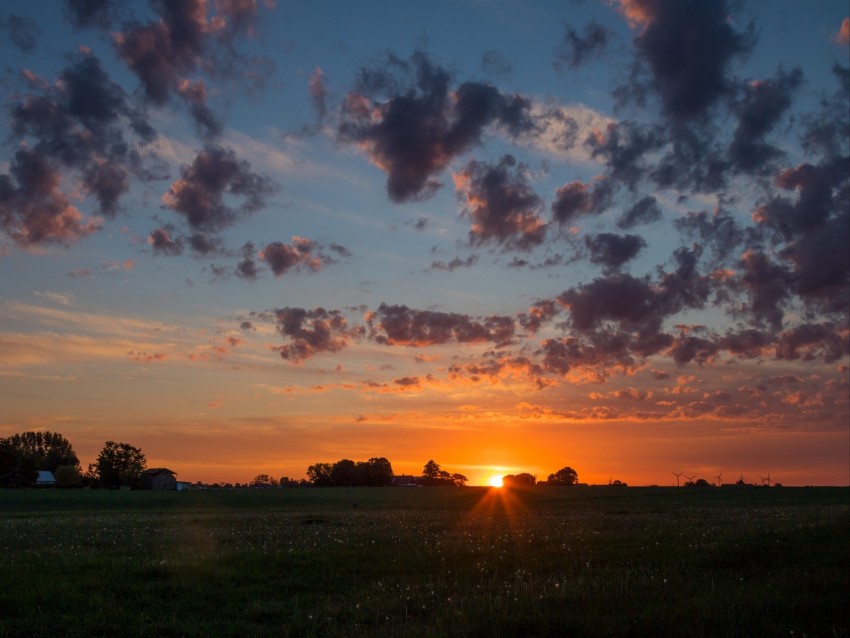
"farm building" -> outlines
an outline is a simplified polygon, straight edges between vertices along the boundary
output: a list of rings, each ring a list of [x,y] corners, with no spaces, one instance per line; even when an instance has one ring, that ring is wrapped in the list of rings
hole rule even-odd
[[[170,469],[164,468],[153,468],[145,470],[142,474],[142,488],[149,490],[167,491],[177,489],[177,481],[175,477],[176,473]]]
[[[394,475],[392,481],[392,486],[415,486],[419,485],[421,481],[421,477],[417,477],[410,475],[400,474],[402,475]]]
[[[38,476],[36,480],[35,485],[39,487],[51,487],[56,485],[56,481],[54,475],[51,471],[39,471]]]

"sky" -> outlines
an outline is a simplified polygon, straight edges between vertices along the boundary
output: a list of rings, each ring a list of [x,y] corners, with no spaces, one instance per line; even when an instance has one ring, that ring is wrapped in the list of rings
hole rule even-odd
[[[167,467],[189,482],[247,482],[260,473],[301,478],[312,463],[387,457],[397,473],[419,474],[429,459],[482,485],[493,475],[528,472],[543,478],[568,465],[587,483],[676,484],[674,473],[708,480],[850,485],[850,48],[847,1],[615,0],[603,1],[433,0],[426,3],[257,0],[5,1],[0,8],[0,41],[3,137],[0,152],[0,436],[31,430],[58,431],[71,441],[85,469],[108,439],[141,446],[150,467]]]

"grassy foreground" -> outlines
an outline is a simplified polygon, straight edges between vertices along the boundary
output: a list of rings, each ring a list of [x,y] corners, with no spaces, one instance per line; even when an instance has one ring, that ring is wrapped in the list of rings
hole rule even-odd
[[[798,636],[850,636],[850,490],[843,488],[787,488],[697,491],[665,488],[540,488],[524,492],[478,488],[312,489],[170,493],[86,491],[0,491],[0,636],[382,636]]]

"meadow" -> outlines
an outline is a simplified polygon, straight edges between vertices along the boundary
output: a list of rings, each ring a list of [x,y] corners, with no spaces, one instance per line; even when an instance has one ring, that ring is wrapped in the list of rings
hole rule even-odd
[[[0,490],[0,636],[382,636],[484,636],[850,636],[850,491],[846,488],[770,488],[693,490],[671,488],[545,487],[525,491],[470,488],[348,488],[269,490],[217,490],[177,493],[82,490]]]

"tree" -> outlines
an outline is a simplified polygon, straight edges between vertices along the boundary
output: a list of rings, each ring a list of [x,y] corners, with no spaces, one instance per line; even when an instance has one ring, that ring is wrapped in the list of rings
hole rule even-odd
[[[251,486],[257,488],[272,487],[278,484],[275,478],[267,474],[258,474],[250,483]]]
[[[327,463],[317,463],[307,468],[307,475],[310,482],[317,487],[325,487],[331,485],[331,472],[333,469],[333,464]]]
[[[107,441],[94,464],[94,468],[98,481],[101,486],[113,488],[124,486],[135,488],[139,487],[142,472],[146,467],[146,458],[141,449],[126,443],[121,442]]]
[[[39,464],[35,457],[25,454],[19,445],[14,441],[12,436],[8,438],[0,438],[0,487],[27,487],[32,485],[38,477]]]
[[[507,475],[503,477],[503,486],[508,487],[531,487],[535,485],[536,481],[536,477],[528,473],[522,473],[515,475]]]
[[[565,467],[548,476],[547,483],[550,485],[567,486],[571,486],[578,483],[578,475],[576,471],[570,467]]]
[[[62,465],[55,470],[54,475],[57,487],[70,488],[77,488],[82,486],[82,475],[78,467],[69,465]]]
[[[391,485],[394,474],[390,461],[384,457],[374,457],[362,464],[358,462],[358,467],[363,465],[364,477],[365,480],[364,485],[372,487],[382,487]]]
[[[70,466],[79,469],[79,461],[70,442],[61,434],[48,431],[42,432],[28,431],[0,440],[2,447],[0,454],[0,485],[11,486],[31,486],[37,478],[39,470],[54,472],[61,466]]]
[[[451,479],[455,486],[461,487],[465,486],[468,479],[465,475],[458,473],[454,473],[451,475]]]
[[[429,479],[433,480],[438,479],[441,471],[440,465],[433,460],[429,460],[423,468],[422,475],[423,479]]]
[[[357,465],[353,460],[347,459],[343,459],[333,464],[330,474],[330,484],[335,487],[339,487],[352,486],[356,481],[355,470]]]

